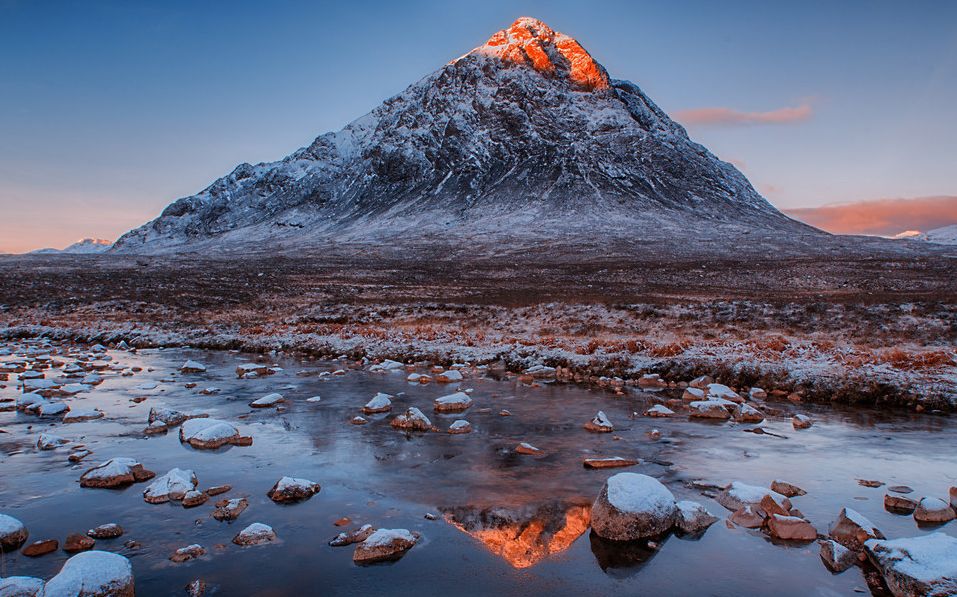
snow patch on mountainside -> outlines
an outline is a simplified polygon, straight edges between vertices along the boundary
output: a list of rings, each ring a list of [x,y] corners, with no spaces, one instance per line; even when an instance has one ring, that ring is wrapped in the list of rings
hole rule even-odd
[[[55,254],[59,253],[68,254],[93,254],[104,253],[112,247],[113,243],[105,239],[91,238],[84,238],[63,249],[45,248],[30,252],[36,254]]]

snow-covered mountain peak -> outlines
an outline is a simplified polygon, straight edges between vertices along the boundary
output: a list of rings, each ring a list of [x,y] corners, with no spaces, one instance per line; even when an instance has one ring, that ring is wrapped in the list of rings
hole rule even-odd
[[[527,17],[520,17],[509,27],[495,33],[481,46],[471,51],[467,56],[483,56],[500,60],[504,64],[530,67],[546,76],[566,77],[577,89],[588,91],[610,87],[610,80],[606,70],[574,38],[555,31],[538,19]]]

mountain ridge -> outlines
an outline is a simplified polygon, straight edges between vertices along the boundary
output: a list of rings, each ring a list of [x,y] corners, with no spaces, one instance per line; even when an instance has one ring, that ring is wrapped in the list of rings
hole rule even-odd
[[[572,239],[601,234],[647,239],[709,236],[720,226],[723,235],[746,235],[755,230],[801,234],[825,234],[784,216],[759,195],[740,172],[695,142],[633,83],[615,79],[575,40],[525,16],[490,37],[487,42],[433,72],[337,132],[320,135],[312,143],[275,162],[241,165],[197,194],[174,201],[156,219],[120,237],[114,252],[169,252],[257,244],[291,248],[329,241],[378,242],[467,238],[490,241]]]

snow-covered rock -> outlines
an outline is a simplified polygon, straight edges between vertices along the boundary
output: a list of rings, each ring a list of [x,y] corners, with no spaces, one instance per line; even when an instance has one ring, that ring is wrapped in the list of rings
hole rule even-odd
[[[472,430],[472,425],[466,420],[460,419],[453,422],[450,426],[448,432],[450,434],[461,434],[470,433]]]
[[[335,547],[346,546],[363,541],[377,530],[370,524],[365,524],[360,527],[350,532],[344,532],[340,533],[335,537],[329,541],[329,545]]]
[[[645,416],[659,418],[675,416],[675,412],[667,407],[660,404],[656,404],[646,410],[644,414]]]
[[[765,420],[765,415],[759,410],[748,404],[740,404],[734,416],[735,420],[742,423],[759,423]]]
[[[731,418],[731,414],[725,406],[718,400],[706,400],[704,401],[695,401],[689,403],[690,413],[690,417],[707,419],[726,420]]]
[[[75,423],[89,421],[99,419],[104,417],[105,413],[95,408],[76,408],[70,410],[64,414],[62,421],[65,423]]]
[[[945,523],[955,519],[957,515],[949,503],[941,499],[932,497],[924,497],[919,502],[913,514],[915,520],[920,523]]]
[[[400,558],[416,544],[417,538],[414,534],[405,529],[378,529],[361,542],[357,544],[353,556],[353,561],[358,564],[365,564],[383,561],[393,561]]]
[[[207,418],[208,414],[190,414],[166,408],[158,407],[151,407],[148,417],[148,423],[160,422],[168,426],[173,427],[181,424],[187,420],[195,418]]]
[[[52,434],[42,433],[38,436],[37,444],[37,448],[41,450],[53,450],[62,445],[69,443],[69,440]]]
[[[254,408],[268,408],[273,407],[286,401],[281,393],[270,393],[251,402],[250,406]]]
[[[28,536],[28,531],[22,522],[11,516],[0,513],[0,551],[11,551],[17,549],[25,542]]]
[[[855,565],[858,561],[857,552],[850,550],[832,539],[820,540],[820,556],[826,567],[831,571],[837,573],[842,572]]]
[[[896,597],[950,597],[957,594],[957,539],[941,532],[936,532],[928,535],[890,540],[871,539],[865,542],[865,551],[868,557],[881,572],[892,594]]]
[[[702,532],[719,519],[712,515],[704,506],[697,502],[685,500],[676,502],[677,509],[675,523],[676,527],[683,533],[692,535]]]
[[[173,500],[182,500],[186,493],[196,488],[198,481],[195,473],[191,470],[186,470],[178,468],[173,468],[166,474],[155,479],[144,491],[144,500],[149,503],[156,504],[164,503]]]
[[[244,497],[240,498],[225,499],[221,500],[215,504],[216,508],[212,515],[214,519],[221,521],[228,521],[235,520],[248,506],[248,500]]]
[[[272,374],[271,368],[267,364],[253,363],[245,363],[237,366],[236,373],[239,378],[250,376],[262,376]]]
[[[267,493],[267,497],[278,503],[288,503],[301,501],[309,498],[318,493],[322,487],[317,483],[306,479],[283,476]]]
[[[116,538],[122,536],[125,530],[119,525],[115,523],[107,523],[96,527],[87,531],[87,535],[95,539],[107,539]]]
[[[745,400],[736,392],[726,385],[712,383],[707,385],[707,398],[713,400],[727,400],[739,404]]]
[[[12,577],[0,578],[0,597],[42,597],[45,583],[42,579],[24,576],[10,576]]]
[[[381,363],[372,365],[369,370],[373,372],[378,371],[393,371],[400,370],[404,369],[405,365],[400,362],[395,361],[387,359]]]
[[[731,511],[735,511],[742,507],[748,505],[757,507],[766,496],[770,496],[776,501],[785,506],[785,509],[789,510],[791,506],[789,499],[782,495],[777,493],[770,489],[743,483],[738,481],[734,481],[725,489],[717,495],[716,500],[720,504]]]
[[[810,428],[813,424],[813,420],[809,416],[802,414],[797,414],[792,419],[792,423],[793,427],[797,430]]]
[[[856,552],[861,550],[865,542],[871,539],[884,539],[883,533],[875,527],[871,521],[855,510],[845,507],[840,512],[838,518],[829,530],[830,537],[849,549]]]
[[[439,373],[434,376],[434,380],[441,383],[449,383],[461,381],[464,379],[463,375],[460,370],[450,369]]]
[[[207,554],[207,550],[198,544],[192,544],[188,546],[180,548],[174,551],[169,558],[169,560],[175,563],[180,563],[192,560]]]
[[[674,525],[677,511],[674,495],[657,480],[650,476],[634,473],[618,473],[607,480],[592,507],[591,516],[592,529],[602,538],[620,541],[631,541],[655,536],[665,533]]]
[[[204,373],[207,369],[205,365],[196,361],[192,360],[188,360],[180,367],[180,371],[187,374],[198,373]]]
[[[272,542],[276,540],[277,536],[272,527],[265,524],[256,522],[249,525],[237,534],[233,539],[233,543],[242,546],[258,545]]]
[[[103,488],[114,488],[148,480],[154,477],[155,473],[146,469],[137,460],[130,458],[121,457],[112,458],[101,464],[84,472],[80,479],[80,487]]]
[[[59,573],[47,582],[43,596],[122,597],[132,597],[134,593],[134,580],[130,561],[123,556],[103,551],[87,551],[73,556],[65,562]]]
[[[543,453],[542,450],[529,443],[525,442],[520,442],[515,450],[518,453],[528,455],[538,455]]]
[[[586,423],[583,427],[589,431],[599,433],[605,433],[614,431],[614,428],[607,416],[603,411],[598,411],[594,418]]]
[[[469,395],[464,392],[457,392],[452,394],[440,397],[434,400],[434,410],[437,412],[461,412],[467,409],[471,406],[473,401]]]
[[[185,421],[180,428],[180,441],[187,443],[196,448],[205,449],[214,449],[229,444],[237,443],[240,437],[238,430],[230,424],[221,420],[210,418],[198,418]]]
[[[392,403],[391,400],[394,396],[380,392],[367,402],[361,410],[366,414],[371,414],[382,413],[390,411],[392,407]]]
[[[415,407],[410,407],[403,413],[395,417],[391,423],[392,427],[399,429],[418,431],[428,431],[432,429],[432,423],[420,410]]]

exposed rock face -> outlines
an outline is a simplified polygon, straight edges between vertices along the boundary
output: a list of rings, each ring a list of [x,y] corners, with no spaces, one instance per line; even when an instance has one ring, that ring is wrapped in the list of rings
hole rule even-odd
[[[129,458],[113,458],[83,473],[80,479],[80,487],[107,488],[114,488],[148,480],[154,477],[155,473],[146,469],[136,460]]]
[[[522,18],[471,52],[449,63],[338,132],[325,135],[280,161],[255,165],[243,164],[196,195],[175,201],[155,220],[121,237],[113,251],[134,253],[191,250],[273,240],[272,248],[306,246],[333,238],[414,240],[435,237],[451,239],[466,233],[491,243],[502,237],[501,221],[508,221],[509,239],[517,229],[531,239],[561,231],[564,238],[593,239],[597,230],[619,238],[726,238],[759,229],[768,240],[776,240],[771,231],[814,232],[780,214],[754,190],[742,174],[689,139],[686,133],[632,83],[614,80],[575,40],[534,19]]]
[[[63,566],[58,574],[46,584],[44,595],[67,595],[85,597],[134,597],[134,582],[131,565],[128,559],[119,555],[102,551],[89,551],[72,556]]]
[[[891,592],[897,597],[943,597],[957,595],[957,540],[939,531],[930,535],[892,540],[868,540],[865,545],[865,551],[868,557],[880,570]]]
[[[593,530],[602,538],[620,541],[631,541],[663,534],[674,525],[677,509],[673,494],[657,480],[646,475],[631,473],[618,473],[607,480],[593,505],[591,515]]]
[[[404,529],[378,529],[356,546],[353,556],[353,561],[358,564],[366,564],[384,561],[393,561],[399,559],[410,549],[414,546],[418,539],[414,534]]]
[[[301,501],[309,498],[318,493],[321,489],[319,484],[309,480],[284,476],[267,492],[267,497],[278,503],[291,503]]]

